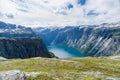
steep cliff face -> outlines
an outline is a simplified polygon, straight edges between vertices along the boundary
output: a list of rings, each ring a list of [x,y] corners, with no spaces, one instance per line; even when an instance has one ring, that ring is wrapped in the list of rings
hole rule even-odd
[[[33,32],[31,28],[29,28],[19,25],[12,24],[6,23],[0,21],[0,37],[5,37],[9,38],[18,37],[35,37],[35,33]]]
[[[66,45],[71,46],[77,48],[82,52],[88,55],[93,56],[108,56],[118,54],[120,54],[120,28],[119,24],[106,24],[102,25],[104,24],[100,25],[86,26],[83,27],[81,26],[75,27],[69,27],[53,29],[45,28],[47,29],[42,28],[34,29],[34,30],[37,34],[39,36],[46,42],[46,44],[64,45]]]
[[[0,41],[0,56],[7,58],[11,58],[9,59],[16,58],[23,58],[38,57],[46,57],[50,58],[53,57],[53,54],[49,53],[46,47],[43,42],[40,38],[10,38],[12,39],[5,38],[1,38]]]
[[[120,32],[120,28],[119,27],[117,28],[101,28],[93,30],[93,31],[89,36],[87,40],[83,43],[83,45],[77,45],[81,51],[88,54],[88,55],[95,56],[108,56],[113,55],[120,54],[120,38],[117,36],[120,36],[120,35],[116,35]],[[79,42],[77,43],[79,44]]]

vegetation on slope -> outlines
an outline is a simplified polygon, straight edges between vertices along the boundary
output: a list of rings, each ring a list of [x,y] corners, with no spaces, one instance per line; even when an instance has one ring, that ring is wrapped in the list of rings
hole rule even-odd
[[[43,72],[43,74],[41,74],[35,77],[28,77],[27,80],[99,80],[103,79],[107,77],[115,77],[120,78],[120,61],[118,60],[109,59],[105,58],[91,58],[87,57],[89,58],[75,58],[59,59],[48,59],[44,58],[36,59],[28,59],[16,60],[12,60],[0,61],[0,71],[5,71],[9,70],[18,69],[27,72]]]
[[[113,37],[119,39],[120,39],[120,32],[118,32],[114,34]]]

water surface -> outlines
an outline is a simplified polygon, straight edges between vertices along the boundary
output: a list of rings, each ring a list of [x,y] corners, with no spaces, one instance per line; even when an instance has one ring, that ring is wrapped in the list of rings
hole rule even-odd
[[[74,48],[65,46],[58,46],[50,45],[52,46],[47,46],[47,47],[49,51],[54,53],[54,54],[60,58],[65,58],[78,57],[85,57],[85,54],[83,54],[78,50]]]

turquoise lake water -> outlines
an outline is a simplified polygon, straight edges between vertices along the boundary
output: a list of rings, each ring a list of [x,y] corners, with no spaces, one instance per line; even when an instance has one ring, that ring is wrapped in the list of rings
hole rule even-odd
[[[54,54],[60,58],[65,58],[78,57],[85,57],[85,55],[81,53],[80,52],[80,51],[74,48],[65,46],[58,46],[50,45],[52,46],[47,46],[47,47],[49,51],[54,53]]]

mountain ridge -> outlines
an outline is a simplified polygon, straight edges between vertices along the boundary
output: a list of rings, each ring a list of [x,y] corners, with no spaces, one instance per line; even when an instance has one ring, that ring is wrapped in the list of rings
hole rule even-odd
[[[35,33],[33,32],[31,28],[22,26],[21,25],[17,25],[3,22],[0,21],[0,57],[5,57],[2,59],[6,58],[8,59],[19,58],[23,58],[21,59],[25,58],[38,57],[45,57],[50,58],[55,57],[54,54],[48,51],[44,43],[41,38],[37,38]]]
[[[39,28],[33,29],[35,33],[36,31],[37,36],[42,38],[46,44],[61,45],[65,45],[77,48],[78,49],[83,53],[87,54],[89,56],[97,56],[95,57],[102,56],[107,56],[116,55],[120,53],[120,40],[119,36],[120,38],[119,32],[120,34],[120,24],[118,23],[113,23],[115,24],[111,23],[113,24],[106,24],[102,25],[104,24],[94,27],[95,26],[86,27],[82,27],[80,26],[76,27],[72,26],[74,27],[67,26],[69,27],[59,28],[52,28],[54,29],[48,28]]]
[[[36,28],[26,28],[22,26],[17,26],[13,24],[5,24],[4,22],[0,22],[0,30],[4,32],[2,32],[0,33],[0,37],[12,38],[19,37],[29,37],[42,38],[45,43],[51,45],[49,44],[58,45],[65,45],[76,48],[82,52],[83,53],[87,54],[89,56],[96,56],[94,57],[103,56],[107,56],[116,55],[120,53],[120,22],[113,23],[109,24],[105,23],[100,25],[96,25],[80,26],[67,26],[63,28],[58,27],[48,28],[42,28],[44,27]],[[18,30],[15,29],[19,28],[18,29]]]
[[[7,23],[0,21],[0,37],[5,37],[9,38],[18,37],[35,37],[35,33],[33,32],[31,28],[22,26],[20,25],[18,25]]]

